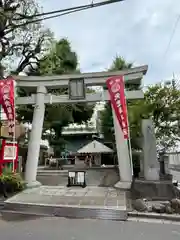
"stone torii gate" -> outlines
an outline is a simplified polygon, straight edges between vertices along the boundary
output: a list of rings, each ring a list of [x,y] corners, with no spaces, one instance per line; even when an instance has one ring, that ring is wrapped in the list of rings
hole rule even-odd
[[[34,111],[33,116],[32,129],[28,146],[28,154],[27,158],[25,179],[28,186],[36,186],[39,184],[36,180],[40,146],[44,119],[45,108],[45,104],[52,104],[59,103],[66,104],[81,102],[93,102],[106,101],[110,100],[109,94],[107,90],[105,90],[101,93],[97,93],[85,94],[79,98],[70,98],[69,95],[53,95],[47,93],[47,89],[54,89],[70,87],[70,83],[74,84],[77,81],[82,80],[83,82],[84,88],[91,86],[105,86],[107,78],[114,76],[124,75],[125,85],[140,85],[143,77],[146,73],[148,68],[147,65],[133,68],[127,70],[112,72],[100,72],[76,74],[53,76],[14,76],[17,86],[32,91],[36,90],[36,94],[33,94],[29,97],[18,97],[16,100],[16,105],[34,105]],[[123,139],[123,134],[115,114],[113,113],[115,136],[117,149],[118,161],[120,176],[120,181],[117,186],[121,188],[129,188],[132,181],[132,166],[129,155],[127,141]],[[125,91],[125,93],[127,99],[142,99],[144,96],[142,90]],[[76,83],[76,88],[79,86]]]

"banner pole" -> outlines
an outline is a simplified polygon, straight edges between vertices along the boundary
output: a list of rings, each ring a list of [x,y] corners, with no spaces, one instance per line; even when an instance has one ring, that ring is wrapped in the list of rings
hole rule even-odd
[[[124,93],[126,104],[125,103],[126,109],[127,122],[128,134],[128,138],[127,142],[129,150],[130,164],[131,164],[132,176],[134,175],[133,166],[132,152],[131,143],[131,137],[130,133],[129,118],[127,105],[127,101],[125,89],[125,82],[124,84]],[[124,76],[123,78],[123,83],[124,81]]]
[[[15,140],[16,140],[15,137],[15,126],[16,122],[15,109],[15,88],[14,79],[13,81],[13,88],[14,94],[13,98],[14,96],[13,102],[14,100],[13,114],[14,112],[14,124],[13,139],[13,157],[14,155],[13,162],[13,172],[15,172],[15,164],[16,152],[15,148],[16,150],[15,145],[16,147]]]
[[[129,120],[127,108],[127,104],[126,106],[127,118],[128,132],[128,140],[127,140],[129,151],[130,162],[132,171],[132,177],[134,175],[133,166],[132,153],[131,142],[130,133]]]
[[[131,166],[129,166],[131,169],[131,178],[134,174],[133,173],[132,151],[131,148],[130,133],[129,122],[127,108],[127,103],[126,99],[125,90],[124,76],[122,74],[121,76],[117,76],[107,79],[106,83],[108,87],[109,93],[111,98],[111,102],[114,108],[115,113],[119,122],[119,123],[124,135],[124,141],[126,142],[127,146],[128,164]],[[124,131],[125,129],[125,133]]]

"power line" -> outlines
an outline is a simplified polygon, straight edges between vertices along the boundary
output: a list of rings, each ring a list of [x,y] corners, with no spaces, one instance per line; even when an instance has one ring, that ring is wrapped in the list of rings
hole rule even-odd
[[[44,13],[40,13],[35,15],[26,16],[26,18],[31,18],[31,19],[35,17],[39,17],[53,14],[60,13],[66,11],[70,11],[78,9],[87,8],[85,7],[91,8],[98,7],[106,5],[120,2],[125,1],[123,0],[105,0],[107,1],[97,2],[99,3],[94,3],[94,2],[93,0],[90,4],[82,5],[78,6],[64,9],[61,9],[53,11],[49,11]]]
[[[164,57],[166,57],[166,55],[170,47],[172,41],[177,28],[180,18],[180,14],[179,14],[176,20],[172,33],[171,33],[169,41],[165,52]]]
[[[98,3],[94,3],[83,5],[70,8],[55,10],[57,11],[52,11],[39,14],[28,16],[26,16],[27,19],[31,19],[35,18],[37,19],[33,19],[35,20],[28,21],[24,23],[14,26],[14,28],[18,28],[26,25],[38,22],[45,20],[46,20],[59,17],[73,13],[83,11],[91,8],[95,8],[107,5],[124,1],[125,0],[107,0]],[[60,13],[52,16],[46,17],[45,18],[42,16],[45,16],[54,14],[56,13]],[[24,20],[24,19],[23,15],[21,18],[15,20]],[[44,18],[36,18],[37,17],[43,17]]]
[[[82,10],[80,9],[88,7],[90,6],[90,4],[86,5],[88,4],[84,5],[68,8],[62,9],[61,9],[53,11],[45,12],[46,13],[41,13],[33,15],[29,15],[29,16],[21,14],[19,14],[20,18],[15,19],[17,20],[31,19],[35,18],[45,16],[54,14],[59,13],[70,11],[78,9]],[[92,7],[92,4],[91,5]]]
[[[171,45],[171,43],[173,39],[175,33],[179,22],[180,20],[180,14],[178,15],[173,28],[172,33],[171,32],[170,38],[165,51],[163,57],[163,61],[165,59],[166,61],[166,56],[168,52]]]
[[[36,19],[31,21],[28,21],[24,23],[14,26],[13,29],[14,29],[25,26],[29,24],[41,22],[42,21],[51,19],[59,17],[66,15],[70,15],[69,14],[85,10],[89,9],[89,7],[84,8],[78,9],[77,9],[69,11],[59,14],[58,14],[51,16],[43,18]]]

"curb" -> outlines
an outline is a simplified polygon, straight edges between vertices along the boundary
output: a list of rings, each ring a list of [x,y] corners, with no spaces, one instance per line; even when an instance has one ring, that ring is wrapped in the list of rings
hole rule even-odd
[[[128,217],[139,218],[153,219],[173,221],[180,222],[180,214],[163,214],[153,213],[137,212],[128,212]]]

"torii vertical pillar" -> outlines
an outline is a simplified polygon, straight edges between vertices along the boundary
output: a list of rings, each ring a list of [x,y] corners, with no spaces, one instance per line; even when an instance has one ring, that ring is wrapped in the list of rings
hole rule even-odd
[[[115,136],[117,153],[118,160],[118,164],[120,177],[120,181],[117,183],[116,183],[115,187],[122,189],[130,189],[132,181],[132,168],[131,164],[130,157],[127,140],[124,139],[124,135],[117,118],[112,106],[113,117],[114,125]]]
[[[28,154],[27,159],[25,176],[25,180],[27,184],[27,187],[34,187],[42,184],[36,181],[37,172],[39,157],[40,146],[42,133],[44,119],[45,107],[44,101],[44,97],[46,93],[46,89],[43,85],[37,88],[36,100],[36,104],[34,108],[34,109],[31,134],[30,133],[30,138],[28,146]]]

